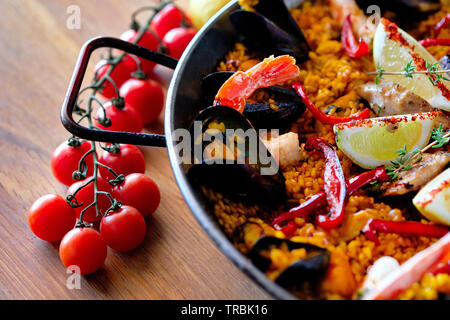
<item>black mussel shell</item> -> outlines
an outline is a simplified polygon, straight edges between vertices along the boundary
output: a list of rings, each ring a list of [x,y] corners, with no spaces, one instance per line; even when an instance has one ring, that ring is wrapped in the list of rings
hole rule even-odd
[[[279,27],[295,38],[300,50],[306,54],[304,60],[300,59],[302,61],[308,59],[307,54],[310,50],[309,46],[303,33],[289,11],[285,4],[284,0],[259,0],[257,5],[253,8],[258,12],[270,20],[274,23]]]
[[[259,138],[257,133],[248,120],[239,112],[229,107],[223,106],[214,106],[205,109],[194,119],[202,124],[201,132],[196,133],[195,124],[191,130],[193,152],[200,150],[202,157],[206,147],[216,140],[208,141],[203,141],[207,129],[213,124],[219,124],[226,130],[230,129],[237,130],[241,129],[246,135],[242,137],[240,146],[235,145],[236,138],[223,134],[221,143],[225,145],[230,144],[236,151],[239,147],[240,159],[200,159],[194,155],[192,160],[194,164],[187,170],[188,177],[193,184],[209,186],[213,189],[240,200],[258,203],[273,207],[285,202],[287,197],[285,187],[284,178],[280,171],[278,165]],[[257,145],[250,148],[251,139]]]
[[[305,105],[299,96],[292,90],[279,86],[273,86],[264,89],[270,94],[274,96],[274,105],[262,103],[247,103],[243,113],[246,118],[250,121],[254,128],[259,129],[282,129],[287,127],[301,116],[305,110]],[[234,72],[214,72],[204,77],[202,83],[202,92],[206,105],[210,105],[214,99],[218,91],[223,84]]]
[[[269,250],[271,247],[275,247],[279,248],[282,244],[286,244],[289,251],[290,250],[304,248],[307,252],[307,257],[293,263],[280,274],[275,281],[283,287],[288,287],[299,286],[305,282],[314,282],[320,279],[325,273],[329,265],[330,255],[327,250],[310,244],[294,242],[286,239],[264,236],[256,242],[248,255],[250,259],[261,271],[265,272],[270,265],[271,261],[260,253],[265,250]]]
[[[272,54],[277,56],[282,55],[290,55],[297,59],[300,62],[307,60],[309,49],[305,49],[306,42],[305,40],[305,45],[301,45],[295,37],[289,34],[264,16],[256,12],[251,12],[242,10],[238,10],[230,14],[229,18],[234,27],[244,38],[244,42],[246,45],[254,50],[262,52],[267,55]]]
[[[266,103],[247,103],[244,110],[243,114],[248,118],[255,128],[268,129],[278,129],[285,128],[298,119],[302,115],[306,108],[301,98],[292,90],[279,86],[273,86],[265,89],[269,94],[273,94],[275,101],[273,105]]]
[[[215,97],[222,86],[235,72],[229,71],[221,71],[219,72],[214,72],[207,75],[202,79],[202,84],[201,89],[204,102],[203,102],[205,106],[211,106],[215,99]]]

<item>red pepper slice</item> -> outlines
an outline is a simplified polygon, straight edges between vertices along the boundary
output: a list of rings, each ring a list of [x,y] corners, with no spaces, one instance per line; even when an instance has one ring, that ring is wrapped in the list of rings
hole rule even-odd
[[[346,183],[342,168],[339,161],[336,151],[325,140],[315,137],[313,137],[308,139],[305,145],[305,150],[311,151],[312,150],[320,150],[324,155],[325,159],[324,182],[324,188],[327,202],[330,208],[330,211],[328,215],[321,215],[317,216],[317,223],[324,228],[333,228],[341,224],[344,217],[344,209],[346,193]]]
[[[309,214],[315,210],[326,205],[327,201],[325,192],[320,192],[310,197],[304,202],[300,205],[292,209],[287,212],[281,214],[273,220],[272,224],[274,227],[278,226],[285,221],[291,220],[297,217],[305,216]],[[364,186],[372,182],[377,180],[382,181],[387,181],[391,179],[387,174],[384,166],[372,170],[353,177],[347,181],[347,185],[346,192],[347,196],[352,194]]]
[[[450,46],[450,39],[446,38],[440,39],[435,39],[431,38],[433,39],[427,39],[419,41],[419,42],[423,47],[436,46]]]
[[[291,86],[297,93],[301,97],[303,101],[306,106],[317,120],[323,123],[332,125],[341,123],[345,123],[354,120],[367,119],[370,115],[370,110],[366,108],[362,111],[352,115],[348,117],[343,117],[331,116],[324,113],[319,109],[311,102],[306,94],[302,85],[298,82],[293,82]]]
[[[345,53],[349,56],[353,58],[357,58],[365,56],[369,54],[369,46],[364,40],[360,39],[359,44],[357,42],[353,33],[350,13],[345,20],[343,26],[341,36],[341,40]]]
[[[443,226],[439,226],[412,221],[390,221],[374,219],[370,219],[364,228],[363,231],[368,239],[379,245],[379,241],[377,235],[378,232],[393,233],[410,236],[425,236],[437,238],[440,238],[447,234],[450,230],[449,228]]]
[[[449,24],[450,20],[450,14],[449,12],[446,16],[437,23],[434,29],[434,35],[436,38],[440,34],[441,30]]]

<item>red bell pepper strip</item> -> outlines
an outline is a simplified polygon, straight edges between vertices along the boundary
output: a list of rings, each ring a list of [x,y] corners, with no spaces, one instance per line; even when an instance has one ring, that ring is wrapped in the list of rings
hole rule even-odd
[[[366,225],[363,229],[363,231],[368,239],[379,245],[379,240],[377,236],[377,232],[394,233],[401,235],[414,236],[425,236],[437,238],[440,238],[447,234],[450,230],[449,228],[443,226],[439,226],[412,221],[390,221],[374,219],[370,219]]]
[[[315,210],[326,205],[327,203],[326,196],[325,192],[319,192],[309,198],[299,206],[293,208],[287,212],[281,214],[273,220],[272,225],[275,227],[277,227],[285,221],[291,220],[297,217],[305,216],[309,214]],[[347,182],[346,194],[348,196],[352,194],[364,186],[372,182],[377,180],[382,181],[387,181],[391,179],[387,174],[384,166],[371,170],[350,178]]]
[[[436,38],[440,34],[441,30],[449,24],[450,20],[450,14],[449,12],[446,16],[437,23],[434,29],[434,35]]]
[[[344,215],[344,209],[346,194],[346,182],[340,162],[336,152],[331,145],[329,145],[325,140],[315,137],[313,137],[308,139],[305,145],[305,150],[309,151],[316,150],[320,150],[324,155],[325,159],[324,182],[324,188],[327,202],[330,208],[330,211],[328,215],[321,215],[317,216],[317,221],[320,226],[327,229],[337,227],[343,221]]]
[[[364,40],[360,40],[358,44],[353,33],[350,13],[345,20],[343,26],[341,36],[341,40],[345,53],[349,56],[353,58],[357,58],[365,56],[369,54],[369,46]]]
[[[370,110],[366,108],[362,111],[352,115],[348,117],[343,117],[331,116],[324,113],[319,109],[311,102],[306,94],[302,85],[298,82],[293,82],[291,86],[297,93],[302,99],[304,103],[311,113],[313,114],[314,118],[323,123],[332,125],[341,123],[345,123],[354,120],[365,119],[369,118],[370,114]]]
[[[435,39],[431,38],[433,39],[427,39],[419,41],[419,42],[423,47],[436,46],[450,46],[450,39],[446,38],[440,39]]]

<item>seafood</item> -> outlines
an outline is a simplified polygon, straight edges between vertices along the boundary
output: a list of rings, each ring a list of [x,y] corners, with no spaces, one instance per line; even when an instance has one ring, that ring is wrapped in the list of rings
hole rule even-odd
[[[422,155],[422,160],[412,166],[411,170],[400,172],[399,177],[397,180],[390,182],[386,182],[381,185],[381,190],[385,196],[400,195],[419,190],[423,186],[439,174],[446,166],[450,161],[450,152],[439,151],[431,154],[426,153]]]
[[[362,85],[357,88],[358,95],[369,103],[374,113],[378,116],[383,116],[411,114],[430,111],[434,109],[427,101],[398,84],[391,82],[384,82],[377,84],[373,83],[369,83]],[[442,125],[445,130],[450,128],[450,118],[446,113],[442,113],[436,121],[436,127]]]

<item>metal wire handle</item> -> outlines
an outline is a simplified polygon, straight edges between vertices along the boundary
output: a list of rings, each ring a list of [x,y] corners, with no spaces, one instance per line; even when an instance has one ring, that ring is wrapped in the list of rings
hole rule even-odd
[[[166,140],[164,135],[145,133],[119,132],[113,131],[95,130],[82,126],[73,120],[73,113],[85,74],[92,52],[97,49],[106,47],[118,49],[172,69],[176,68],[178,61],[168,56],[116,38],[108,37],[96,37],[86,42],[81,49],[67,93],[62,106],[61,115],[61,120],[64,127],[71,133],[76,136],[86,140],[104,142],[119,143],[141,145],[160,147],[166,147]]]

